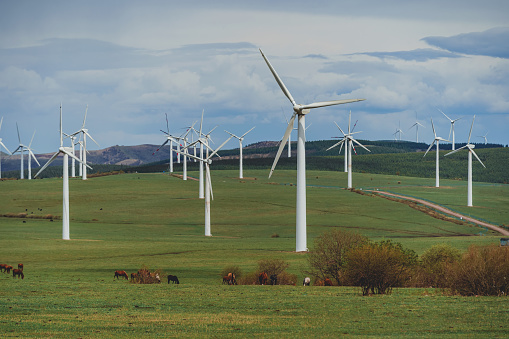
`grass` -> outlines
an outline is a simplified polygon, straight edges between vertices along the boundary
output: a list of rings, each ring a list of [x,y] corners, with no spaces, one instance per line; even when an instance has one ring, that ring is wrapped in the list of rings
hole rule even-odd
[[[361,335],[369,337],[400,336],[428,337],[445,336],[503,337],[507,335],[507,298],[485,297],[473,298],[450,296],[434,289],[397,289],[389,296],[362,297],[360,289],[347,287],[319,287],[285,286],[229,286],[221,284],[220,270],[227,265],[238,265],[246,273],[255,271],[258,259],[277,258],[290,262],[289,271],[302,279],[307,268],[306,254],[295,253],[295,198],[295,171],[277,171],[269,181],[266,171],[246,171],[244,180],[236,178],[238,171],[213,171],[212,238],[203,237],[203,200],[198,199],[198,183],[158,174],[130,174],[71,181],[71,241],[61,241],[61,220],[0,218],[0,261],[15,266],[19,261],[25,264],[25,280],[15,279],[1,272],[0,322],[4,336],[39,337],[111,337],[119,335],[130,337],[191,337],[262,336],[273,337]],[[498,243],[500,236],[471,225],[458,225],[432,218],[405,205],[383,199],[364,196],[341,189],[346,181],[345,173],[308,171],[308,246],[312,248],[313,238],[336,226],[362,233],[373,239],[391,238],[420,253],[434,244],[445,242],[463,250],[471,244]],[[50,179],[0,182],[0,214],[19,213],[61,215],[61,179]],[[430,179],[424,179],[354,173],[354,184],[358,187],[379,187],[423,197],[459,208],[464,197],[453,194],[455,186],[460,191],[462,182],[444,180],[442,185],[454,188],[437,190],[428,187]],[[504,223],[508,223],[506,202],[509,197],[509,187],[505,185],[486,186],[475,182],[473,213]],[[179,277],[181,285],[139,285],[113,279],[113,272],[118,269],[134,272],[144,265]],[[277,232],[281,237],[271,238]]]

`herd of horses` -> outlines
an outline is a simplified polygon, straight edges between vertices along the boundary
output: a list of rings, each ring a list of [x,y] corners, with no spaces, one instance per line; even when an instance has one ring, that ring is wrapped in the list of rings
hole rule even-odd
[[[6,264],[0,264],[0,270],[1,272],[9,274],[12,269],[13,277],[13,278],[17,277],[23,279],[24,279],[23,267],[24,267],[22,263],[19,263],[17,269],[15,269],[11,266]]]
[[[160,283],[161,281],[159,274],[156,272],[151,272],[146,269],[141,269],[135,273],[131,273],[130,280],[126,271],[120,270],[115,271],[114,275],[114,279],[124,278],[126,280],[130,281],[134,283]],[[179,284],[179,280],[177,276],[173,275],[167,275],[167,280],[169,285],[171,281],[174,284]]]

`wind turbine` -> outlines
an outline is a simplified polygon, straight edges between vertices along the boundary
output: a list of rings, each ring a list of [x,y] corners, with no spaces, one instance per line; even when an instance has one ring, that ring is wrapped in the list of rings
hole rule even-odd
[[[249,132],[255,128],[256,127],[252,127],[252,128],[241,136],[240,137],[233,134],[225,130],[227,133],[239,140],[239,147],[240,151],[239,160],[239,178],[243,178],[243,154],[242,141],[244,140],[244,136],[248,134]]]
[[[192,131],[197,121],[195,121],[179,139],[183,141],[183,146],[186,147],[188,143],[187,137],[190,132],[191,131]],[[183,163],[183,180],[187,180],[187,158],[186,154],[184,154]]]
[[[404,134],[400,127],[400,123],[399,122],[399,126],[393,134],[395,137],[395,141],[397,141],[398,140],[397,137],[398,132],[399,134],[399,141],[401,141],[401,134]]]
[[[69,135],[65,133],[62,133],[67,137],[69,137],[71,141],[72,153],[73,154],[75,155],[75,149],[74,147],[79,143],[75,143],[76,137],[76,135]],[[73,157],[71,163],[72,164],[71,171],[71,177],[75,178],[75,160]],[[80,152],[80,156],[81,158],[81,154]]]
[[[205,145],[206,151],[206,157],[208,157],[210,147],[209,145],[209,141],[212,141],[211,134],[218,126],[216,126],[210,130],[207,134],[202,134],[202,127],[203,117],[204,111],[202,111],[202,119],[200,124],[199,139],[196,141],[200,143],[200,158],[204,158],[203,150]],[[204,184],[203,163],[204,162],[200,161],[199,168],[199,198],[204,200],[204,189],[205,191]]]
[[[18,152],[20,153],[21,162],[20,169],[20,179],[24,179],[24,161],[23,157],[24,153],[24,149],[27,147],[25,145],[21,143],[21,142],[18,125],[16,121],[16,125],[17,131],[19,144],[17,148],[11,153],[11,155]]]
[[[420,125],[421,127],[425,128],[424,126],[417,121],[409,128],[409,130],[415,126],[416,130],[416,143],[420,142],[418,140],[418,129]]]
[[[435,131],[433,122],[431,117],[431,123],[434,135],[434,139],[425,153],[423,157],[425,157],[434,144],[436,144],[436,182],[435,187],[439,188],[439,142],[442,141],[450,142],[450,141],[443,138],[437,136]]]
[[[484,139],[484,143],[486,146],[487,142],[487,137],[488,131],[486,134],[482,136],[478,136],[479,138],[483,138]]]
[[[475,115],[474,115],[467,143],[466,145],[450,152],[445,155],[446,156],[457,152],[463,149],[467,148],[469,152],[468,155],[468,177],[467,196],[468,194],[467,201],[467,207],[473,207],[472,190],[472,153],[485,169],[486,167],[482,162],[474,151],[475,145],[470,144],[470,140],[474,122],[475,120]]]
[[[451,125],[451,126],[448,139],[450,138],[452,131],[452,150],[455,150],[455,141],[454,124],[455,122],[461,119],[461,117],[453,120],[454,119],[449,118],[444,112],[437,108],[438,112],[439,111],[450,121]]]
[[[35,130],[32,137],[29,146],[25,147],[28,152],[28,178],[30,181],[31,177],[31,162],[32,162],[31,158],[33,158],[40,167],[40,164],[36,158],[34,153],[33,152],[32,148],[31,150],[31,145],[33,141],[35,134]]]
[[[169,132],[169,127],[167,113],[165,113],[166,116],[167,130],[166,132],[162,130],[160,131],[167,135],[167,140],[151,155],[153,155],[169,142],[170,142],[170,159],[169,167],[170,173],[173,173],[173,142],[178,143],[178,142]]]
[[[83,146],[83,155],[80,161],[82,166],[82,180],[87,180],[87,171],[86,167],[92,168],[89,166],[85,166],[87,162],[86,158],[87,156],[87,144],[86,140],[87,136],[99,146],[99,145],[88,132],[88,129],[85,128],[86,118],[88,109],[88,105],[87,104],[83,123],[81,129],[76,132],[71,134],[72,135],[74,136],[80,133],[81,133],[83,138],[82,142]]]
[[[359,101],[365,100],[363,99],[354,99],[338,100],[314,103],[305,105],[297,104],[292,96],[260,48],[261,54],[279,86],[292,105],[294,112],[289,122],[275,158],[268,178],[270,178],[276,166],[285,144],[293,128],[294,123],[296,116],[298,120],[297,163],[297,184],[296,219],[296,252],[307,251],[306,213],[306,188],[305,157],[305,116],[311,109]]]
[[[3,145],[2,138],[0,138],[0,179],[1,177],[1,147],[3,147],[11,156],[12,154],[4,144]],[[0,130],[2,125],[3,120],[3,116],[2,119],[0,121]]]
[[[288,137],[288,158],[291,158],[291,132]],[[284,111],[282,108],[282,112],[287,124],[289,123],[289,122],[285,114],[284,115]],[[298,128],[294,128],[291,130],[298,130]]]
[[[211,180],[210,171],[210,166],[212,163],[212,158],[232,137],[231,135],[227,140],[205,158],[201,157],[197,157],[187,152],[188,148],[195,145],[191,144],[186,146],[181,150],[183,155],[197,160],[205,164],[205,176],[206,174],[205,183],[205,236],[212,236],[211,232],[210,215],[211,199],[213,200],[212,184]],[[201,142],[198,140],[193,143],[195,144]]]
[[[352,137],[352,135],[361,132],[354,132],[350,129],[351,123],[351,111],[349,115],[348,129],[348,133],[346,135],[336,122],[335,123],[338,129],[340,130],[344,137],[337,143],[327,149],[327,151],[339,145],[340,145],[340,153],[342,148],[345,144],[345,150],[349,149],[348,150],[348,189],[352,189],[352,153],[353,143],[357,144],[365,149],[370,152],[370,150],[363,145]]]
[[[57,152],[53,154],[53,155],[39,171],[34,177],[35,178],[41,173],[61,154],[63,155],[63,202],[62,225],[63,225],[62,232],[62,240],[70,240],[69,231],[69,182],[68,159],[69,155],[72,159],[73,158],[81,163],[85,166],[91,168],[87,164],[76,157],[72,152],[72,147],[63,147],[62,119],[62,105],[60,105],[60,146]]]

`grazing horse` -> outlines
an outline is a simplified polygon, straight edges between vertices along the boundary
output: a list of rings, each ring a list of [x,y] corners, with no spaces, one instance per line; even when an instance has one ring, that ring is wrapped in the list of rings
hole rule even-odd
[[[310,279],[311,278],[308,277],[304,278],[303,285],[304,286],[309,286],[310,284]]]
[[[332,281],[328,278],[327,277],[324,281],[324,286],[333,286]]]
[[[5,272],[7,265],[5,264],[0,264],[0,271]]]
[[[224,284],[229,282],[228,276],[224,276],[223,278],[223,282],[222,283]]]
[[[277,276],[276,274],[272,274],[270,277],[271,285],[277,285]]]
[[[230,272],[227,276],[223,277],[223,283],[225,283],[225,282],[229,285],[235,285],[237,284],[235,274]]]
[[[131,281],[133,282],[137,280],[138,278],[138,277],[137,273],[131,273]]]
[[[115,270],[114,278],[117,278],[117,281],[119,277],[123,277],[127,280],[128,280],[128,276],[126,272],[125,271],[121,271],[117,270],[116,272]]]
[[[260,285],[264,285],[267,284],[268,276],[266,272],[261,272],[259,275],[259,281]]]
[[[8,265],[5,266],[5,271],[3,272],[7,271],[5,272],[10,273],[11,270],[13,270],[13,267]]]
[[[18,265],[18,269],[23,270],[24,267],[22,263],[19,263]]]
[[[21,279],[24,279],[24,275],[22,270],[20,269],[13,269],[13,278],[17,276],[18,276],[18,280],[21,276]]]
[[[179,284],[179,281],[177,276],[173,275],[168,275],[167,279],[168,281],[168,285],[170,282],[170,281],[174,283],[175,284]]]

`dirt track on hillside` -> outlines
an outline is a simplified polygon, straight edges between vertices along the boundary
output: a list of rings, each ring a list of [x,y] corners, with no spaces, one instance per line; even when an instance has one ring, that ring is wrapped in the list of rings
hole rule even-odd
[[[460,218],[466,221],[474,223],[485,227],[500,233],[505,236],[509,236],[509,231],[495,225],[481,221],[471,217],[463,215],[459,213],[450,210],[444,207],[421,199],[409,197],[382,191],[376,191],[370,190],[370,192],[375,193],[381,194],[398,198],[400,199],[409,200],[419,203],[432,208],[436,210],[455,217]]]

